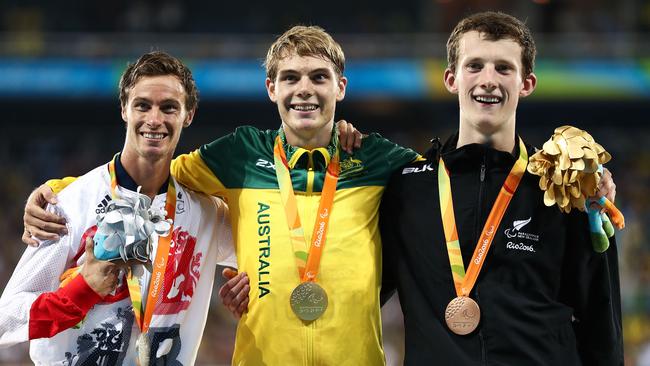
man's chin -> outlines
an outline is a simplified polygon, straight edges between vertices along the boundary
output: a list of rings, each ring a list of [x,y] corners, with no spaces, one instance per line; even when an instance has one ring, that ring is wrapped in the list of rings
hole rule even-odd
[[[506,121],[495,116],[480,116],[474,119],[471,124],[481,133],[487,135],[494,133],[502,128],[506,125]]]
[[[163,159],[169,155],[169,149],[165,147],[149,147],[141,150],[139,155],[147,160],[154,162]]]
[[[318,130],[324,127],[327,124],[317,119],[302,119],[296,119],[292,121],[289,125],[293,130],[300,131],[309,131]]]

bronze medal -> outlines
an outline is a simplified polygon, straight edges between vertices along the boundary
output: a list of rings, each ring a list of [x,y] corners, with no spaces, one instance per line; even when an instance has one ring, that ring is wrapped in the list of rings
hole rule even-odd
[[[320,317],[324,313],[327,308],[328,302],[328,298],[324,288],[313,282],[303,282],[296,287],[292,292],[290,299],[291,308],[298,318],[305,321],[312,321]]]
[[[450,301],[446,308],[445,317],[446,322],[450,330],[454,333],[460,335],[465,335],[474,331],[477,327],[480,321],[480,309],[477,303],[472,299],[466,296],[459,296]]]

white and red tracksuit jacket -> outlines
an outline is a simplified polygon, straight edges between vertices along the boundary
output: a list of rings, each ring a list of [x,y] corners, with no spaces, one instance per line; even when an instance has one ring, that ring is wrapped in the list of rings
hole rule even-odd
[[[135,365],[137,357],[135,343],[140,333],[133,311],[125,279],[121,281],[114,293],[102,298],[89,287],[82,276],[78,276],[64,287],[60,287],[59,277],[66,269],[83,264],[85,236],[92,235],[96,226],[96,218],[111,197],[109,172],[107,163],[80,177],[58,194],[57,210],[66,216],[69,234],[54,242],[45,242],[37,248],[27,247],[0,299],[0,347],[5,347],[30,340],[30,358],[39,365]],[[227,207],[222,201],[188,191],[176,183],[176,210],[171,247],[164,279],[162,303],[155,308],[154,317],[156,325],[149,330],[151,345],[150,359],[152,364],[157,360],[167,365],[192,365],[196,357],[207,315],[213,284],[216,263],[236,267]],[[134,194],[135,183],[117,163],[118,195]],[[145,270],[140,280],[145,302],[151,274]],[[166,195],[165,191],[154,198],[152,206],[164,207]],[[157,248],[157,240],[154,244],[154,254]]]

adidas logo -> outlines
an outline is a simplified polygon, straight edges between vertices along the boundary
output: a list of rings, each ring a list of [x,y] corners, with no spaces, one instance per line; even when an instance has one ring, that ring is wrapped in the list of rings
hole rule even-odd
[[[106,195],[97,206],[96,211],[95,209],[96,214],[104,213],[106,212],[106,208],[108,203],[111,199],[112,198],[108,195]]]

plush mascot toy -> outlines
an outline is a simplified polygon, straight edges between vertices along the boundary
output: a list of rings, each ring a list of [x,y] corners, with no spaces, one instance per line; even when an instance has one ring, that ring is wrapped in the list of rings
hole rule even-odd
[[[624,218],[620,211],[605,197],[598,199],[587,198],[594,196],[603,173],[602,165],[611,159],[611,155],[586,132],[571,126],[563,126],[555,129],[553,136],[543,144],[543,148],[529,158],[528,172],[540,176],[539,186],[544,192],[544,203],[548,206],[555,204],[564,212],[569,212],[573,208],[588,212],[592,243],[594,250],[598,252],[604,252],[609,246],[609,239],[614,233],[612,223],[619,229],[624,228]],[[606,214],[610,214],[611,222]]]
[[[173,225],[173,220],[165,218],[166,214],[165,210],[151,207],[151,199],[147,196],[140,194],[140,187],[138,187],[137,194],[122,198],[115,198],[108,202],[105,212],[97,215],[97,227],[93,237],[94,245],[94,254],[97,259],[109,261],[120,261],[143,264],[145,269],[152,273],[151,262],[152,243],[154,235],[163,236],[168,235]],[[80,273],[82,267],[78,266],[67,269],[60,277],[60,287],[64,286]],[[131,265],[131,268],[139,272],[139,267]]]
[[[97,231],[93,238],[95,243],[94,252],[95,257],[101,260],[116,261],[122,260],[124,261],[135,260],[144,264],[151,271],[148,267],[151,263],[152,242],[155,234],[162,236],[167,236],[173,224],[171,219],[165,219],[166,212],[162,209],[154,209],[151,205],[151,200],[148,196],[140,194],[140,186],[136,196],[115,198],[108,203],[105,212],[97,216]]]

